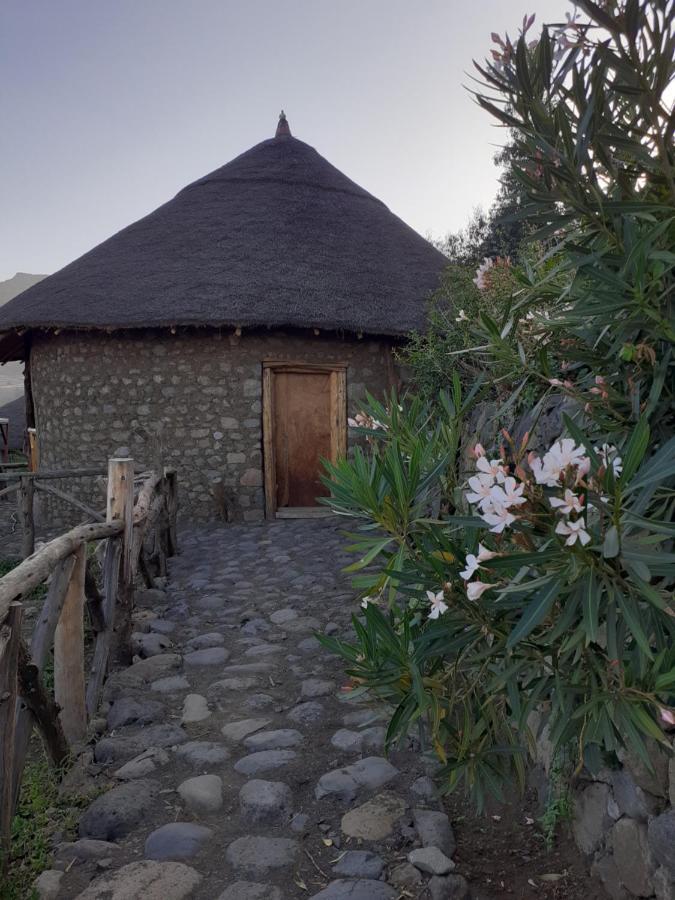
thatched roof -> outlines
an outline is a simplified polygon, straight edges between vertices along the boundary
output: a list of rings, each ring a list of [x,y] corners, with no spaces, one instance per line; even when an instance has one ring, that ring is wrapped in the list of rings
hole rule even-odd
[[[229,163],[183,189],[173,199],[17,297],[0,310],[0,332],[15,328],[128,328],[183,325],[298,327],[399,335],[424,325],[426,300],[447,260],[417,233],[389,211],[385,205],[342,174],[310,146],[291,136],[284,118],[275,137],[258,144]]]

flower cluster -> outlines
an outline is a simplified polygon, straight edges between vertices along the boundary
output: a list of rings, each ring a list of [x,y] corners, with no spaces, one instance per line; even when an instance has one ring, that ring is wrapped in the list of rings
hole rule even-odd
[[[468,480],[467,502],[477,507],[479,516],[485,521],[492,533],[501,534],[517,521],[519,507],[530,504],[521,514],[534,521],[537,501],[546,502],[558,517],[554,532],[564,538],[564,544],[570,547],[576,544],[586,546],[591,540],[586,521],[588,511],[583,490],[588,489],[591,461],[585,448],[576,444],[570,437],[555,441],[542,458],[531,452],[527,459],[532,476],[528,476],[520,464],[513,467],[518,477],[511,473],[511,467],[502,459],[489,459],[481,445],[477,444],[474,450],[477,473]],[[622,461],[615,446],[604,444],[593,451],[599,457],[600,471],[610,469],[617,476],[622,472]],[[480,557],[468,556],[466,569],[461,574],[465,581],[469,580],[479,566]],[[481,588],[472,583],[466,587],[471,599],[480,596]],[[562,493],[547,497],[542,488],[558,489]]]
[[[363,428],[371,430],[386,430],[386,426],[378,420],[363,412],[359,412],[353,417],[348,418],[348,425],[352,428]]]
[[[465,569],[460,573],[460,577],[466,582],[466,589],[469,600],[475,601],[486,591],[496,586],[489,583],[483,582],[479,579],[471,581],[475,573],[482,567],[482,563],[488,561],[498,555],[498,554],[485,548],[483,544],[479,543],[477,554],[467,554],[465,562]]]
[[[508,469],[500,459],[489,460],[478,444],[475,451],[478,455],[476,466],[478,474],[470,478],[468,483],[471,490],[464,495],[470,503],[478,506],[481,518],[490,526],[490,531],[494,533],[502,533],[506,527],[516,522],[516,517],[511,510],[527,502],[524,496],[524,484],[519,484],[514,477],[508,474]]]
[[[577,482],[590,472],[590,460],[587,456],[584,447],[577,447],[573,439],[567,438],[555,442],[541,460],[534,454],[530,454],[528,461],[535,478],[537,484],[552,487],[559,487],[561,475],[569,468],[576,469],[577,473]]]

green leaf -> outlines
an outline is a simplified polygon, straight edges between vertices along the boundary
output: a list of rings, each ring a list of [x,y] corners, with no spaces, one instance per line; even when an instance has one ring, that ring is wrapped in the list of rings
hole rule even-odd
[[[644,457],[649,441],[650,431],[648,421],[643,417],[636,425],[631,435],[630,439],[622,457],[623,470],[619,479],[619,485],[622,486],[629,482],[637,470]]]
[[[640,648],[649,659],[654,659],[648,638],[642,626],[640,616],[638,605],[632,598],[625,597],[621,592],[617,592],[615,596],[619,607],[633,637]]]
[[[603,542],[602,553],[604,558],[613,558],[619,555],[620,547],[619,533],[616,526],[612,525],[607,531]]]
[[[508,636],[506,648],[511,649],[533,631],[548,615],[558,594],[561,583],[559,579],[552,579],[544,589],[540,590],[536,596],[530,603],[515,627]]]
[[[598,616],[600,601],[602,593],[602,588],[594,576],[593,572],[589,572],[588,576],[584,580],[581,587],[582,593],[582,607],[585,627],[588,639],[588,641],[595,643],[597,641],[598,629]]]

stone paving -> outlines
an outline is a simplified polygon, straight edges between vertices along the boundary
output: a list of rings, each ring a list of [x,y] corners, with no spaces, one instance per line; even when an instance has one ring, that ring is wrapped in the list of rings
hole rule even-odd
[[[172,561],[166,590],[138,591],[134,639],[138,661],[109,679],[92,755],[83,757],[76,776],[97,794],[79,820],[79,840],[57,846],[53,868],[41,875],[35,886],[40,897],[121,900],[201,900],[394,900],[413,897],[434,900],[460,900],[469,896],[466,881],[453,872],[454,835],[435,793],[429,765],[413,742],[384,758],[384,725],[375,706],[345,701],[343,664],[321,647],[313,632],[350,635],[350,616],[358,607],[343,568],[351,559],[344,549],[343,522],[326,519],[193,529],[181,533],[181,554]]]

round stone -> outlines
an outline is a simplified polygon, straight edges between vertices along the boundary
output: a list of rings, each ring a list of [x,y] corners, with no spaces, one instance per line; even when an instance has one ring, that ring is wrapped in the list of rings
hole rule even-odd
[[[433,875],[445,875],[452,871],[455,867],[454,862],[445,855],[438,847],[432,846],[412,850],[408,855],[408,861],[422,872]]]
[[[181,723],[186,724],[193,723],[205,720],[211,715],[206,698],[198,694],[188,694],[184,700]]]
[[[240,806],[242,819],[250,824],[268,824],[289,820],[292,808],[292,794],[290,788],[285,783],[252,779],[241,788],[239,794]]]
[[[249,776],[259,774],[279,768],[283,767],[297,758],[297,754],[292,750],[270,750],[266,751],[261,751],[250,754],[242,758],[235,763],[234,768],[238,773]]]
[[[151,833],[145,841],[144,854],[147,859],[162,860],[171,859],[178,860],[191,858],[199,853],[204,844],[213,833],[210,829],[193,823],[181,822],[173,822],[160,827]]]
[[[271,870],[293,866],[299,847],[297,840],[247,835],[237,839],[230,844],[226,852],[226,858],[228,863],[237,870],[243,871],[253,876],[264,876]]]
[[[261,731],[246,737],[243,743],[246,748],[253,751],[284,749],[296,747],[303,743],[303,735],[295,729],[281,729],[271,731]]]
[[[143,898],[143,900],[184,900],[192,895],[202,879],[201,875],[192,868],[181,863],[171,861],[163,862],[145,860],[131,863],[95,879],[75,900],[100,900],[104,897],[110,900],[126,900],[126,898]]]
[[[320,703],[316,701],[309,701],[298,704],[288,714],[288,718],[298,724],[309,724],[319,721],[322,717],[324,713],[324,706]]]
[[[359,838],[366,840],[381,840],[391,834],[397,821],[401,818],[405,811],[405,804],[401,798],[390,792],[383,792],[360,806],[348,812],[342,817],[341,826],[343,832],[350,837]]]
[[[176,748],[175,752],[179,756],[184,758],[196,765],[210,765],[224,762],[229,758],[230,754],[229,750],[221,744],[215,742],[205,741],[191,741]]]
[[[208,666],[223,665],[227,660],[230,654],[222,647],[208,647],[203,649],[199,649],[188,653],[184,656],[184,663],[189,666]]]
[[[179,785],[178,792],[188,809],[195,813],[203,813],[214,812],[220,809],[223,803],[222,794],[222,781],[220,777],[210,774],[206,774],[187,779]]]
[[[335,689],[335,684],[333,681],[317,679],[309,679],[302,682],[301,691],[303,698],[310,699],[327,695],[333,693]]]

